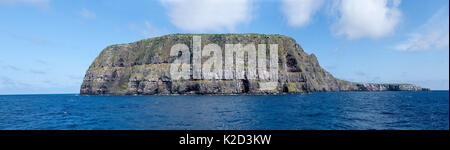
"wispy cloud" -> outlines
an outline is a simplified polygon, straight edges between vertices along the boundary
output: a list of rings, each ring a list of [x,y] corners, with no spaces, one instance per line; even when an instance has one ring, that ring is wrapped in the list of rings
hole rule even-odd
[[[41,70],[31,69],[30,68],[29,72],[35,74],[46,74],[46,72]]]
[[[3,32],[7,35],[8,35],[12,38],[29,43],[40,46],[48,46],[46,45],[50,44],[50,42],[39,37],[32,36],[28,35],[21,35],[7,31],[1,31],[0,29],[0,33]]]
[[[323,3],[323,0],[282,0],[281,10],[286,17],[289,25],[296,27],[301,27],[306,25],[309,24],[313,17],[315,13],[319,10]]]
[[[96,14],[93,12],[85,8],[82,8],[79,13],[79,15],[86,19],[94,19],[96,18]]]
[[[0,75],[0,94],[42,94],[47,93],[51,94],[58,93],[76,93],[76,91],[79,91],[79,85],[82,83],[76,82],[78,83],[72,82],[64,82],[56,81],[53,79],[39,79],[41,80],[31,82],[27,81],[21,81],[21,79],[18,79]],[[63,83],[65,84],[60,84]]]
[[[332,6],[332,12],[336,14],[337,21],[332,27],[333,32],[338,36],[344,36],[348,39],[355,39],[367,37],[372,38],[379,38],[393,33],[396,27],[400,21],[402,14],[398,7],[402,1],[398,0],[340,0],[334,2]]]
[[[159,36],[166,33],[166,31],[165,29],[161,29],[154,26],[148,21],[146,21],[142,24],[129,24],[129,29],[133,32],[140,34],[142,36],[147,37],[145,38]]]
[[[43,83],[47,86],[55,87],[62,86],[57,82],[52,81],[54,80],[47,80],[49,79],[42,81],[42,83]]]
[[[22,70],[18,67],[11,65],[5,65],[4,64],[3,69],[7,70],[20,71]]]
[[[0,89],[5,88],[5,89],[14,88],[23,88],[28,86],[30,85],[25,83],[19,82],[11,78],[4,76],[0,76]]]
[[[35,62],[41,64],[46,65],[49,63],[47,61],[40,59],[36,59]]]
[[[5,5],[28,5],[37,7],[42,9],[46,9],[50,7],[50,0],[0,0],[0,4]]]
[[[252,11],[252,0],[161,0],[162,4],[167,8],[169,17],[171,22],[177,27],[183,30],[188,31],[198,32],[213,31],[234,31],[237,25],[249,22],[252,17],[251,11]]]
[[[417,29],[414,33],[410,34],[407,40],[395,46],[395,49],[403,51],[416,51],[420,50],[424,51],[429,49],[434,48],[440,49],[449,48],[449,9],[447,5],[436,12],[429,18],[427,22]]]
[[[366,77],[367,75],[367,74],[361,71],[357,71],[356,70],[355,75],[362,77]]]

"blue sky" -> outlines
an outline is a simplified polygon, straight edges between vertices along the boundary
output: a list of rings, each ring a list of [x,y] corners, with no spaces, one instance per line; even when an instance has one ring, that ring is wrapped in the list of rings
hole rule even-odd
[[[293,37],[307,53],[313,53],[317,56],[322,67],[332,73],[335,77],[351,81],[383,83],[411,83],[437,90],[448,90],[449,86],[449,0],[433,0],[429,1],[417,0],[286,0],[239,0],[217,1],[194,0],[190,1],[178,0],[155,0],[151,1],[135,0],[0,0],[0,42],[0,94],[68,93],[78,93],[85,71],[102,49],[109,45],[130,42],[171,33],[250,33],[281,34]]]

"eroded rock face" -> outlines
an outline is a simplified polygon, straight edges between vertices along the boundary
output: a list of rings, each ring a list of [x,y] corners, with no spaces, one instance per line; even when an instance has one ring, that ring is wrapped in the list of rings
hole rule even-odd
[[[411,91],[428,90],[417,86],[409,84],[378,84],[356,83],[340,80],[335,78],[320,66],[314,54],[309,55],[305,53],[298,43],[292,38],[280,35],[246,34],[174,34],[147,39],[132,43],[115,45],[106,47],[91,65],[87,71],[80,89],[80,95],[95,95],[108,94],[113,95],[136,94],[251,94],[271,94],[294,93],[302,93],[326,91]],[[170,55],[170,50],[173,45],[178,44],[186,44],[192,53],[192,40],[193,36],[201,36],[202,47],[210,43],[218,44],[223,50],[225,44],[278,44],[278,81],[274,83],[260,80],[237,79],[219,80],[190,79],[186,80],[172,80],[170,72],[171,63],[177,58]],[[275,88],[265,89],[271,86]]]

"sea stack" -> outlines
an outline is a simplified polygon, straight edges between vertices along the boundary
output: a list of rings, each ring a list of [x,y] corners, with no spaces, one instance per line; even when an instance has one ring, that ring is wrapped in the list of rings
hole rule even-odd
[[[172,94],[276,94],[320,92],[333,91],[415,91],[430,90],[411,84],[386,84],[358,83],[341,80],[334,77],[320,66],[315,55],[305,53],[301,46],[292,38],[281,35],[249,34],[172,34],[148,39],[131,43],[114,45],[105,48],[90,66],[85,75],[80,91],[80,95],[137,95]],[[258,45],[266,45],[267,62],[267,69],[275,73],[276,77],[272,76],[271,80],[263,80],[261,76],[271,76],[260,70],[256,70],[252,73],[249,65],[253,58],[249,57],[250,53],[246,53],[242,59],[244,63],[229,64],[237,61],[237,54],[225,55],[227,45],[231,44],[254,47],[254,54],[264,54],[264,52],[258,53],[262,48]],[[203,71],[198,72],[195,68],[202,67],[211,55],[197,55],[196,51],[201,50],[208,44],[216,44],[222,52],[219,57],[222,63],[214,66],[224,70],[214,78],[207,78]],[[188,73],[184,78],[175,78],[171,71],[174,63],[181,56],[170,54],[176,44],[186,45],[185,57],[189,59],[184,71]],[[227,70],[232,70],[233,78],[226,78]],[[274,51],[277,53],[277,57],[272,59],[268,56]],[[256,65],[265,64],[259,61],[253,61]],[[194,37],[199,39],[201,44],[195,43]],[[276,49],[268,48],[276,43]],[[238,70],[239,65],[243,66],[244,70]],[[238,77],[237,73],[242,73],[242,77]],[[193,60],[199,61],[193,64]]]

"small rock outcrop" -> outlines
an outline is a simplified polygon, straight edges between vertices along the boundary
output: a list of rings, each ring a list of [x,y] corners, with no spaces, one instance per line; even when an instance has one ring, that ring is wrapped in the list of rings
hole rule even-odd
[[[412,84],[384,84],[358,83],[341,80],[334,77],[320,66],[315,55],[305,53],[299,44],[292,38],[281,35],[247,34],[172,34],[143,40],[131,43],[114,45],[106,47],[94,61],[87,71],[80,89],[80,95],[131,95],[138,94],[142,95],[161,94],[268,94],[301,93],[333,91],[414,91],[429,90]],[[176,58],[170,55],[171,47],[176,44],[186,44],[191,52],[193,48],[192,40],[194,36],[201,36],[201,46],[211,43],[218,44],[223,51],[225,44],[278,44],[278,78],[275,83],[245,78],[243,79],[223,79],[219,80],[189,79],[173,80],[170,73],[170,67]],[[273,88],[266,89],[267,86],[273,86]],[[190,68],[192,74],[192,65]]]

